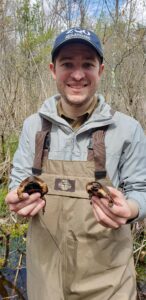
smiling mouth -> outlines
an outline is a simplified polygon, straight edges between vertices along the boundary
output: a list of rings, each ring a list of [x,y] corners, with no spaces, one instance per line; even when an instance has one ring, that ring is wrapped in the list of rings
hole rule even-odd
[[[78,85],[77,85],[67,84],[67,86],[73,89],[81,89],[88,86],[86,85],[88,84]]]

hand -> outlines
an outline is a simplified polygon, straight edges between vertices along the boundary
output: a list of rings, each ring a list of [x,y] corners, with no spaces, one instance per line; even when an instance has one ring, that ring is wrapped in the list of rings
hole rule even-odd
[[[34,193],[30,195],[26,193],[23,193],[23,200],[19,200],[17,193],[17,189],[15,189],[7,194],[5,201],[6,203],[9,207],[10,211],[13,211],[19,215],[26,217],[31,217],[35,215],[45,206],[45,202],[44,200],[40,198],[40,193]]]
[[[91,200],[92,201],[93,211],[97,221],[99,223],[105,227],[114,228],[119,228],[121,225],[126,224],[127,220],[135,218],[138,214],[139,210],[137,203],[133,200],[126,200],[126,199],[122,193],[116,189],[112,187],[108,187],[109,190],[113,199],[114,203],[112,207],[109,206],[108,201],[107,199],[103,198],[98,198],[97,196],[93,196]]]

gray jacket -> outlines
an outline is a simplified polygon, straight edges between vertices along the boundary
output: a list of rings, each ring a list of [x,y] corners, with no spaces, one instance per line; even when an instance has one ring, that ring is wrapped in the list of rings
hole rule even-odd
[[[88,146],[90,142],[91,132],[94,128],[100,127],[104,125],[109,125],[105,138],[106,154],[106,166],[108,174],[115,187],[122,187],[127,199],[132,199],[138,203],[139,207],[139,215],[136,220],[146,217],[146,139],[143,131],[139,123],[134,119],[120,112],[115,112],[114,116],[112,116],[110,106],[104,102],[104,98],[98,94],[99,104],[88,120],[78,129],[75,132],[66,121],[57,115],[56,104],[60,96],[56,95],[45,101],[38,113],[32,115],[25,120],[18,147],[13,160],[13,167],[11,175],[10,189],[16,188],[22,180],[31,175],[35,150],[35,136],[37,131],[41,130],[41,120],[40,115],[52,122],[51,137],[51,141],[49,155],[49,159],[58,160],[79,160],[83,161],[87,159]]]

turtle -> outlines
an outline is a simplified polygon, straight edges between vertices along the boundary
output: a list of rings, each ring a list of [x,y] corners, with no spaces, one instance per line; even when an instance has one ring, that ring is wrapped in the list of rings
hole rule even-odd
[[[22,200],[24,199],[23,193],[28,193],[30,195],[37,192],[41,194],[41,198],[46,201],[44,195],[46,195],[48,192],[48,187],[46,183],[41,179],[38,177],[33,175],[28,177],[22,181],[17,189],[17,194],[19,199]],[[44,213],[44,209],[43,207],[43,211]]]
[[[90,182],[86,185],[86,189],[89,195],[89,199],[93,198],[92,197],[92,196],[96,196],[100,198],[105,198],[109,201],[108,202],[109,207],[112,207],[114,203],[113,199],[109,190],[106,186],[97,181],[92,181],[94,182]]]

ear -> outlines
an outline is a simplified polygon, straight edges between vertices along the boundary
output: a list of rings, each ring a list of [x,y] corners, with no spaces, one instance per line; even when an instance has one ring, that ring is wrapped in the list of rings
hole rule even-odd
[[[50,67],[49,65],[53,79],[56,80],[56,74],[55,65],[52,63],[50,63]]]
[[[104,70],[104,64],[100,64],[99,69],[99,76],[101,76]]]

